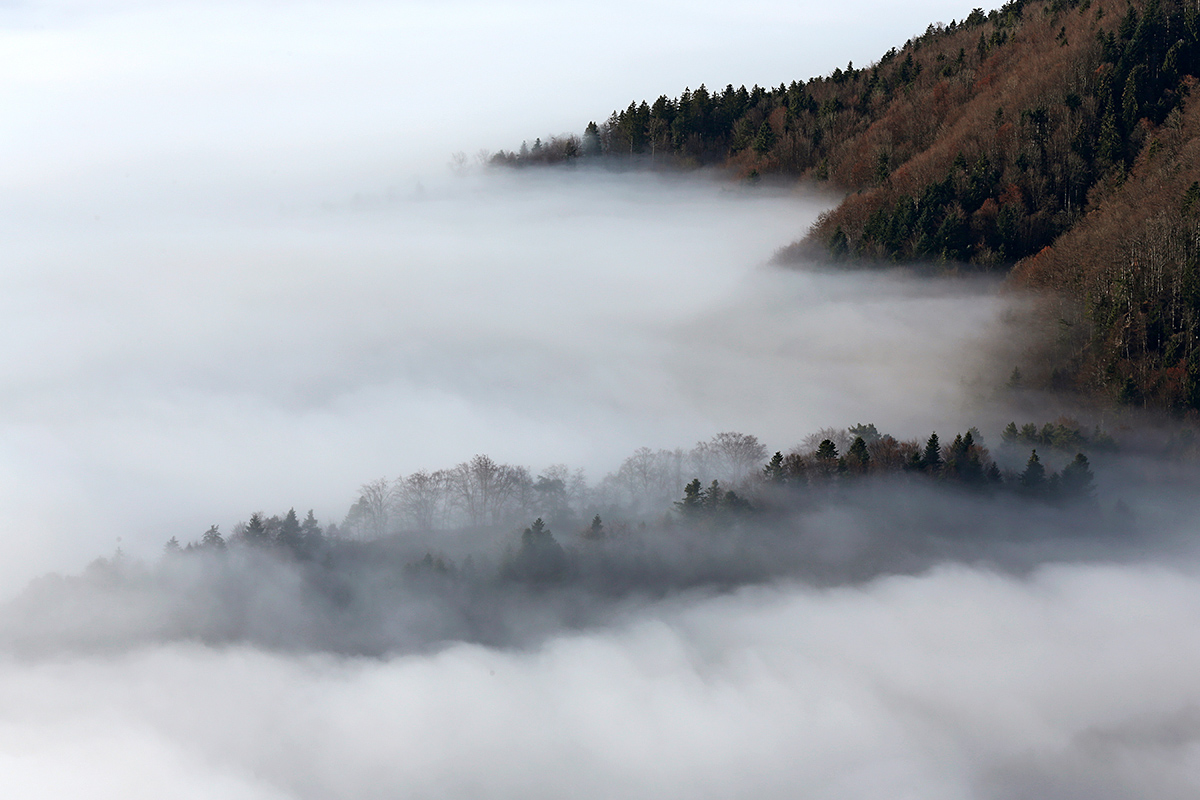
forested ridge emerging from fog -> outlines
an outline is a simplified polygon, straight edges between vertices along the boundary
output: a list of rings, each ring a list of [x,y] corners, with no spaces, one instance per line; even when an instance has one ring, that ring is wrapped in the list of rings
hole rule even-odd
[[[0,640],[9,651],[39,653],[182,639],[368,654],[429,648],[451,639],[501,645],[529,643],[563,626],[593,625],[632,600],[690,591],[721,591],[780,578],[832,585],[924,570],[942,561],[980,561],[1019,571],[1053,557],[1054,547],[1120,549],[1138,541],[1128,532],[1133,514],[1120,503],[1097,500],[1090,454],[1104,463],[1120,453],[1116,441],[1102,431],[1063,417],[1049,424],[1008,425],[993,452],[974,427],[949,439],[899,440],[869,424],[818,431],[789,452],[770,455],[754,435],[725,432],[686,451],[640,449],[594,486],[580,472],[558,464],[538,473],[481,455],[449,469],[367,482],[341,523],[321,524],[314,515],[254,513],[225,535],[216,524],[186,544],[172,535],[156,563],[148,565],[122,554],[96,560],[78,577],[42,577],[0,612]]]
[[[493,164],[521,165],[588,161],[676,167],[720,165],[749,180],[768,175],[791,176],[850,192],[840,204],[817,222],[806,240],[781,250],[783,261],[817,253],[848,263],[928,262],[1010,270],[1010,283],[1054,297],[1058,331],[1050,349],[1023,367],[1030,385],[1100,395],[1120,404],[1184,411],[1200,408],[1200,109],[1193,91],[1200,71],[1200,10],[1184,0],[1012,0],[994,11],[973,10],[960,21],[935,25],[866,66],[846,65],[825,76],[764,88],[685,89],[679,96],[633,102],[578,135],[555,137],[490,157]]]

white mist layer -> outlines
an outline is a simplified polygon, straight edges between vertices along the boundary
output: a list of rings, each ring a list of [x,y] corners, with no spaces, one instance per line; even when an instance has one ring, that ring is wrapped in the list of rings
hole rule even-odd
[[[979,345],[994,338],[1006,304],[986,283],[921,280],[875,274],[814,274],[766,266],[774,248],[803,234],[825,201],[771,190],[734,190],[727,182],[576,172],[499,174],[434,182],[419,191],[230,216],[206,205],[194,213],[147,209],[80,226],[55,241],[25,233],[11,247],[0,321],[6,340],[22,343],[0,355],[0,470],[10,491],[5,506],[13,557],[0,570],[14,586],[45,569],[72,568],[113,549],[118,536],[133,554],[153,555],[172,534],[187,542],[215,522],[227,530],[256,510],[315,509],[321,520],[339,522],[364,480],[453,465],[478,453],[539,470],[557,461],[584,467],[595,481],[638,447],[687,447],[724,429],[754,433],[773,449],[787,449],[819,427],[871,421],[900,435],[925,435],[937,426],[979,424],[964,411]]]
[[[746,279],[773,250],[801,235],[821,204],[656,186],[652,180],[476,183],[444,180],[451,152],[518,147],[522,139],[574,131],[635,99],[708,85],[777,85],[878,56],[931,22],[968,13],[947,0],[898,5],[857,0],[859,13],[815,3],[753,2],[731,16],[725,4],[626,3],[598,13],[593,3],[308,1],[25,0],[0,4],[0,91],[8,158],[0,164],[0,337],[0,511],[10,555],[0,567],[0,596],[47,569],[75,569],[122,538],[125,551],[149,556],[172,534],[189,541],[214,522],[228,528],[256,510],[315,509],[323,521],[339,521],[362,481],[419,468],[439,468],[481,452],[538,469],[561,460],[603,472],[638,445],[685,446],[734,426],[765,436],[741,386],[769,380],[739,351],[752,329],[778,342],[765,361],[797,375],[806,368],[789,361],[790,333],[774,330],[788,297],[807,298],[816,315],[795,322],[813,354],[829,339],[803,326],[835,315],[833,301],[800,280]],[[871,333],[846,331],[853,350],[829,350],[823,365],[834,373],[871,346]],[[803,423],[845,424],[808,411],[798,396],[798,425],[777,446],[804,435]],[[839,384],[823,378],[806,391],[829,399]],[[759,313],[762,299],[773,302],[775,322]],[[942,313],[936,300],[913,311]],[[877,374],[900,368],[892,355]]]
[[[1026,581],[950,566],[920,577],[886,578],[863,587],[820,591],[785,585],[710,599],[686,598],[640,610],[615,629],[563,636],[532,652],[505,652],[457,644],[435,655],[377,661],[282,657],[252,650],[169,646],[119,656],[32,664],[0,662],[0,772],[9,791],[24,798],[90,797],[357,798],[759,797],[856,798],[1186,798],[1200,790],[1200,644],[1200,581],[1195,574],[1151,566],[1060,566],[1041,569]]]

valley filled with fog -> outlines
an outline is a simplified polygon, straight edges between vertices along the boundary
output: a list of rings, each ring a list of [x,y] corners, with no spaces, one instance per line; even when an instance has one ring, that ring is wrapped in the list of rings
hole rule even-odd
[[[839,275],[771,267],[773,250],[806,228],[825,206],[821,198],[769,188],[739,187],[715,175],[689,178],[579,172],[453,175],[368,194],[227,218],[219,206],[154,214],[145,207],[80,227],[53,244],[24,237],[20,273],[11,277],[5,325],[24,346],[7,351],[3,468],[10,486],[15,533],[4,573],[18,582],[44,570],[79,566],[117,547],[137,556],[156,555],[166,538],[193,539],[214,523],[228,531],[256,510],[314,509],[321,520],[340,523],[362,482],[453,465],[480,453],[538,471],[558,462],[581,468],[596,482],[638,447],[686,448],[723,430],[743,431],[784,452],[821,427],[871,421],[904,435],[925,435],[937,426],[982,424],[969,402],[988,393],[986,355],[1013,335],[1001,332],[1006,303],[988,280],[918,280],[900,273]]]
[[[1200,578],[1191,538],[1192,480],[1182,465],[1096,449],[1097,498],[1081,506],[945,488],[905,476],[782,500],[768,517],[746,522],[690,519],[670,502],[604,495],[605,480],[639,447],[679,453],[679,470],[697,468],[695,444],[727,429],[753,432],[769,450],[805,452],[821,429],[847,451],[846,426],[862,422],[911,440],[976,426],[1012,482],[1029,450],[1000,437],[1004,420],[1059,413],[995,379],[1023,350],[1022,301],[987,279],[781,268],[770,264],[774,246],[816,218],[822,198],[719,179],[581,172],[458,174],[391,192],[280,210],[253,221],[187,217],[40,248],[6,319],[37,347],[9,354],[5,463],[19,535],[7,568],[12,599],[0,614],[3,772],[23,796],[388,797],[730,796],[901,797],[1190,797],[1195,786],[1200,728],[1192,676],[1200,657],[1187,631],[1200,622]],[[388,547],[304,562],[255,553],[243,525],[253,511],[298,506],[340,525],[361,483],[444,468],[484,453],[547,475],[566,463],[593,493],[551,525],[574,566],[566,583],[530,581],[512,570],[523,518],[484,528],[452,516],[436,530],[388,529]],[[159,554],[167,537],[194,542],[213,523],[237,535],[227,556]],[[49,576],[18,592],[40,570],[67,573],[111,550],[121,536],[122,559],[92,564],[82,578]],[[600,502],[614,538],[589,544],[583,523]],[[449,573],[419,560],[423,551],[449,559]],[[1070,457],[1042,447],[1052,471]]]
[[[809,188],[735,181],[722,173],[488,168],[449,153],[509,146],[604,113],[612,102],[705,81],[777,82],[872,57],[937,17],[969,12],[948,3],[828,8],[760,3],[732,20],[726,7],[627,6],[642,26],[582,4],[303,3],[284,14],[276,3],[129,3],[2,5],[0,73],[14,156],[0,166],[2,368],[0,372],[0,788],[20,798],[662,798],[1193,798],[1200,787],[1200,586],[1194,446],[1166,422],[1043,397],[1009,378],[1057,328],[994,274],[933,275],[923,267],[852,270],[772,261],[840,199]],[[486,468],[513,479],[490,510],[471,507],[470,485]],[[416,496],[419,476],[439,476],[436,506],[423,517]]]

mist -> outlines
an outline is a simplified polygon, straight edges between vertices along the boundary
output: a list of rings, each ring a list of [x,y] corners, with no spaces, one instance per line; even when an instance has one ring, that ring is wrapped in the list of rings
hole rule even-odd
[[[0,10],[7,144],[14,157],[1,164],[5,349],[0,462],[14,558],[0,568],[4,594],[45,570],[79,566],[117,546],[144,556],[156,552],[164,538],[237,522],[256,509],[303,505],[328,520],[342,516],[359,482],[486,453],[532,466],[569,461],[601,474],[636,446],[686,446],[719,430],[751,428],[785,448],[811,424],[848,424],[816,413],[783,431],[781,399],[740,391],[800,348],[835,372],[873,347],[860,333],[833,353],[788,338],[813,334],[799,322],[759,359],[743,360],[738,331],[770,301],[776,318],[795,314],[785,296],[812,297],[810,325],[824,325],[858,289],[783,281],[764,266],[775,249],[798,237],[834,198],[738,193],[719,181],[663,181],[643,176],[453,176],[450,153],[514,148],[523,140],[576,130],[636,97],[701,83],[776,83],[870,58],[935,19],[959,13],[952,3],[878,9],[832,57],[841,20],[816,7],[762,4],[731,20],[723,7],[697,6],[681,19],[673,7],[651,4],[595,16],[582,5],[504,4],[26,2]],[[914,315],[937,315],[939,302],[909,291]],[[811,384],[803,392],[833,407],[838,389]],[[868,294],[882,300],[893,290],[868,280]]]
[[[2,665],[5,782],[26,797],[56,797],[82,790],[93,796],[153,797],[166,791],[199,797],[459,797],[752,796],[873,798],[884,792],[901,797],[1184,798],[1195,794],[1197,736],[1195,674],[1200,658],[1194,637],[1177,635],[1197,625],[1200,588],[1194,573],[1174,567],[1073,566],[1041,569],[1026,580],[948,566],[917,578],[886,578],[863,587],[820,590],[784,585],[655,606],[600,634],[563,636],[532,652],[454,645],[431,657],[349,661],[180,645],[97,659]]]
[[[76,565],[121,546],[136,555],[154,554],[172,534],[189,540],[216,522],[226,530],[258,509],[296,506],[338,522],[364,480],[436,468],[483,453],[538,469],[561,461],[585,468],[597,479],[638,446],[685,447],[720,430],[749,430],[781,450],[823,425],[870,420],[915,433],[964,414],[970,383],[983,372],[979,343],[1007,338],[996,333],[1008,305],[987,281],[919,281],[903,275],[840,275],[781,270],[768,264],[775,249],[804,230],[825,206],[825,199],[774,189],[738,189],[716,176],[689,178],[578,173],[470,175],[243,220],[172,215],[85,225],[50,243],[24,235],[3,318],[13,340],[25,344],[6,353],[5,466],[20,557],[4,568],[18,582],[63,563],[72,549]]]
[[[816,262],[782,269],[771,258],[840,199],[800,187],[733,182],[727,174],[482,169],[480,153],[579,129],[631,101],[700,85],[776,84],[870,61],[933,22],[971,12],[949,2],[719,5],[510,3],[129,2],[0,4],[0,84],[9,157],[0,167],[1,296],[0,499],[6,546],[0,569],[0,775],[19,797],[451,797],[1186,798],[1200,789],[1197,623],[1200,593],[1194,537],[1197,479],[1192,466],[1138,446],[1137,421],[1006,389],[1007,374],[1038,342],[1028,299],[1002,290],[998,276],[932,277],[923,269],[836,271]],[[978,427],[1012,486],[1031,449],[1000,443],[1007,421],[1047,423],[1065,412],[1116,431],[1121,449],[1088,451],[1097,477],[1093,497],[1071,504],[935,484],[911,473],[789,496],[754,487],[762,467],[723,482],[757,502],[760,517],[690,522],[677,507],[682,484],[653,499],[621,499],[608,481],[637,449],[681,454],[721,432],[754,434],[768,452],[801,452],[859,422],[914,441]],[[162,555],[169,538],[192,543],[214,524],[229,536],[256,512],[307,511],[342,526],[364,483],[462,464],[482,453],[536,475],[583,475],[596,492],[550,521],[570,579],[535,581],[519,571],[526,517],[341,538],[299,558],[234,542],[225,553]],[[1038,447],[1051,470],[1062,470],[1074,453]],[[600,544],[584,535],[594,512],[611,531]]]

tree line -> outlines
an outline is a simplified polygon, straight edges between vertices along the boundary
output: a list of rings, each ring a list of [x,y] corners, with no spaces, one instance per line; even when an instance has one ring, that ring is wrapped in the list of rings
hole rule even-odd
[[[528,468],[500,463],[482,454],[447,470],[417,472],[391,481],[382,478],[364,484],[341,523],[320,524],[311,509],[302,521],[293,508],[281,516],[257,512],[235,526],[227,539],[214,524],[198,539],[184,545],[174,536],[164,545],[167,555],[223,552],[227,547],[267,550],[309,560],[344,542],[378,541],[408,533],[425,534],[449,530],[476,531],[519,528],[522,520],[532,520],[505,569],[520,575],[543,574],[563,557],[549,526],[573,531],[580,541],[596,543],[647,522],[707,527],[744,522],[805,502],[837,502],[839,488],[869,487],[869,479],[897,476],[970,491],[1007,493],[1026,500],[1059,504],[1089,501],[1095,487],[1090,462],[1082,450],[1110,451],[1116,443],[1097,427],[1089,436],[1075,420],[1063,419],[1042,426],[1010,424],[1001,436],[1007,468],[988,450],[978,429],[973,427],[944,444],[935,431],[925,440],[900,440],[870,424],[820,430],[786,453],[778,451],[768,458],[766,447],[753,435],[725,431],[685,451],[640,448],[593,486],[580,471],[556,464],[534,477]],[[1020,468],[1019,449],[1030,442],[1063,452],[1079,450],[1058,472],[1048,468],[1034,448]],[[445,562],[431,557],[410,566],[417,572],[446,570]]]

